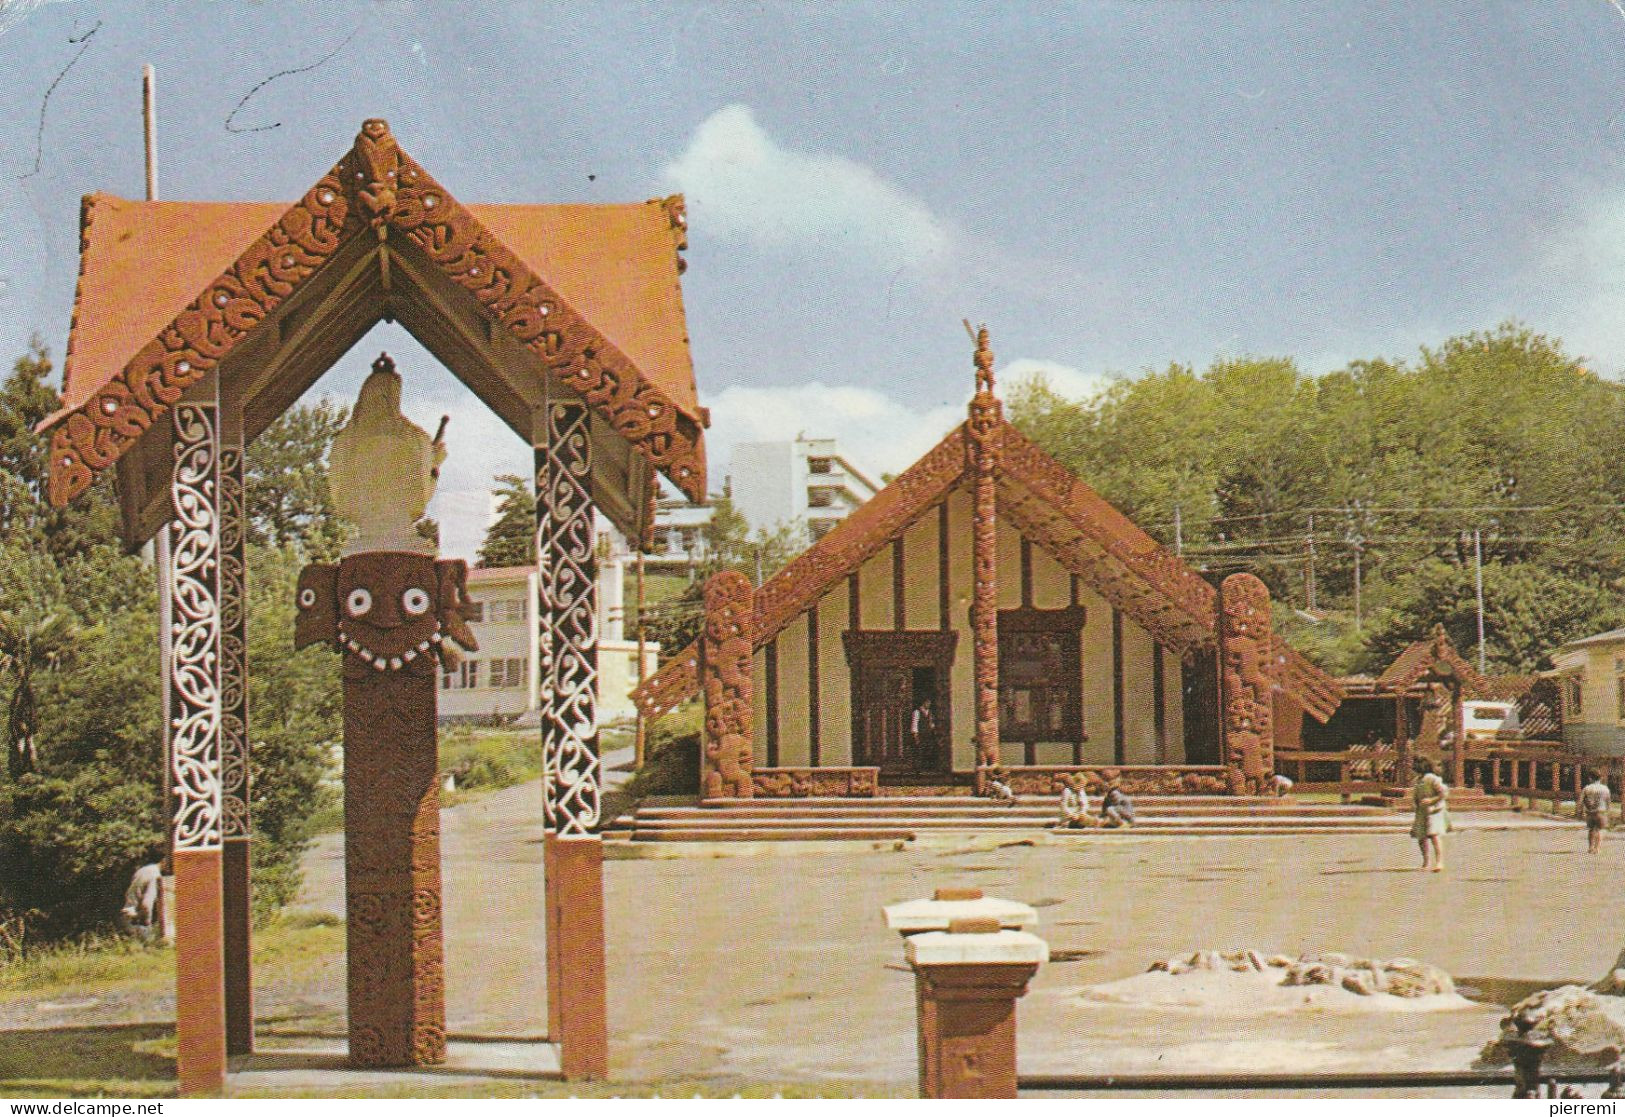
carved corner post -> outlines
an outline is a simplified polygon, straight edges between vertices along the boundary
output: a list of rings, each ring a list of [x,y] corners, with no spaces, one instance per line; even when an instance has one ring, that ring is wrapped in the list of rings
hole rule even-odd
[[[973,594],[971,607],[977,783],[979,790],[988,770],[999,765],[999,707],[997,544],[997,478],[1002,406],[994,392],[993,357],[987,328],[978,330],[975,357],[977,390],[969,406],[967,429],[970,436],[967,445],[973,479]]]
[[[537,522],[541,636],[544,642],[543,733],[545,839],[544,852],[549,1034],[560,1047],[561,1070],[567,1078],[600,1078],[607,1075],[607,1008],[601,839],[595,834],[601,817],[597,717],[598,663],[596,532],[590,413],[585,403],[551,399],[543,407],[536,451]]]
[[[173,409],[174,459],[171,481],[172,519],[165,527],[170,543],[171,652],[169,662],[173,866],[175,882],[177,1072],[182,1096],[219,1094],[224,1088],[227,1052],[222,850],[222,664],[220,476],[219,413],[214,403],[181,402]]]
[[[221,732],[220,745],[223,819],[223,884],[227,1049],[228,1055],[250,1054],[254,1046],[251,952],[251,831],[249,807],[251,780],[248,727],[244,452],[240,411],[233,415],[222,414],[223,434],[219,463],[221,674]]]
[[[753,708],[754,594],[750,581],[737,571],[726,571],[711,577],[704,589],[705,616],[700,645],[700,677],[705,706],[701,788],[704,799],[753,797]]]
[[[1218,626],[1221,669],[1221,699],[1222,755],[1234,791],[1255,794],[1264,794],[1274,773],[1272,711],[1276,671],[1271,653],[1272,629],[1268,588],[1253,575],[1242,573],[1225,578],[1220,590]]]

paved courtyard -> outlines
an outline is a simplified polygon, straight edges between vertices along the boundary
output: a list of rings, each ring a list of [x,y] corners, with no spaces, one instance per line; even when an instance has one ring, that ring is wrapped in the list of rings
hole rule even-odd
[[[619,1081],[680,1082],[724,1092],[764,1082],[846,1093],[911,1093],[915,1074],[913,992],[899,942],[882,924],[880,907],[951,884],[1034,904],[1056,959],[1041,969],[1020,1010],[1020,1067],[1028,1074],[1465,1068],[1495,1031],[1504,1006],[1536,987],[1600,976],[1625,944],[1625,832],[1608,840],[1600,857],[1585,855],[1583,828],[1460,831],[1448,839],[1448,871],[1435,875],[1415,871],[1416,849],[1403,835],[1334,836],[1041,838],[1038,845],[998,845],[1013,838],[950,840],[935,848],[823,849],[749,857],[724,844],[705,857],[613,861],[606,864],[612,1076]],[[454,1034],[471,1039],[535,1040],[545,1030],[539,789],[533,783],[472,800],[444,814],[449,1016]],[[1152,961],[1197,948],[1294,952],[1329,950],[1382,957],[1409,956],[1440,965],[1487,1003],[1458,1011],[1415,1014],[1213,1012],[1089,1003],[1077,990],[1143,972]],[[343,958],[327,954],[260,983],[256,998],[263,1048],[321,1045],[342,1036]],[[173,992],[166,988],[71,1000],[16,1000],[0,1007],[0,1030],[159,1026],[173,1018]],[[310,851],[305,903],[342,913],[341,839],[331,834]]]
[[[1613,929],[1625,925],[1625,837],[1609,841],[1598,858],[1585,855],[1583,828],[1468,830],[1450,836],[1445,874],[1415,872],[1416,848],[1404,836],[1134,837],[998,846],[996,840],[948,841],[940,847],[608,862],[606,868],[612,1073],[616,1078],[802,1081],[907,1091],[915,1079],[912,978],[902,965],[900,943],[882,925],[879,908],[950,883],[1033,904],[1057,960],[1042,969],[1020,1011],[1021,1068],[1033,1072],[1462,1068],[1495,1032],[1502,1005],[1537,986],[1599,976],[1624,944]],[[541,839],[533,784],[488,796],[446,813],[445,843],[448,926],[448,1004],[453,1031],[490,1035],[536,1034],[545,1020],[539,911]],[[1424,1014],[1225,1015],[1088,1004],[1076,989],[1141,973],[1154,960],[1203,947],[1415,957],[1440,965],[1491,1003],[1480,1009]],[[310,902],[342,910],[338,842],[330,839],[311,853]],[[332,1012],[342,997],[337,971],[321,983]],[[276,990],[266,990],[261,1013],[275,1013]]]

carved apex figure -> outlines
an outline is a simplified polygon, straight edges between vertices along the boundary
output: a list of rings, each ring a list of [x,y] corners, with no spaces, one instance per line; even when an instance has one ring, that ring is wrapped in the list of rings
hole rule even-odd
[[[446,457],[446,446],[400,413],[402,380],[388,354],[380,354],[363,386],[347,424],[333,439],[329,460],[330,487],[336,512],[358,526],[357,536],[345,549],[345,554],[373,551],[433,553],[434,545],[418,533],[416,525],[423,518],[434,493],[440,467]]]

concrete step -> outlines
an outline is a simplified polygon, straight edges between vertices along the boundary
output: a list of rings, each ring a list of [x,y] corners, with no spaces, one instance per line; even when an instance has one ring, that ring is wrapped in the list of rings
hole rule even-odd
[[[635,819],[631,827],[637,830],[707,828],[727,829],[742,828],[786,829],[874,827],[925,829],[1019,829],[1023,830],[1046,829],[1053,825],[1053,819],[1027,820],[1016,818],[968,819],[940,818],[902,818],[890,816],[816,820],[759,818],[736,818],[721,816],[707,819]],[[1388,814],[1347,818],[1319,816],[1284,816],[1265,818],[1240,818],[1229,816],[1139,816],[1135,825],[1142,828],[1175,825],[1244,825],[1262,829],[1309,828],[1337,825],[1378,828],[1403,828],[1409,821]]]
[[[795,803],[733,808],[722,810],[700,807],[655,807],[639,809],[639,819],[777,818],[820,819],[873,817],[904,818],[1019,818],[1033,820],[1053,820],[1059,816],[1056,804],[1001,806],[991,805],[955,811],[910,805],[895,808],[886,801],[853,801],[850,805],[805,807]],[[1388,817],[1394,812],[1379,806],[1341,806],[1333,804],[1301,804],[1281,803],[1264,806],[1251,806],[1211,803],[1136,805],[1138,815],[1163,817],[1189,815],[1253,817]]]

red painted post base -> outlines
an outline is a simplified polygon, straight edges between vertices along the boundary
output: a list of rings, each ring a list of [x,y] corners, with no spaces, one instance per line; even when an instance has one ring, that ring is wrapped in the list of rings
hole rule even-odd
[[[224,1091],[227,1056],[223,932],[222,852],[216,849],[176,849],[173,859],[175,883],[177,1072],[181,1097],[219,1096]]]
[[[550,1038],[559,1045],[562,1075],[570,1079],[602,1079],[608,1074],[606,970],[602,842],[597,836],[563,837],[548,835],[545,845]]]
[[[916,966],[920,1097],[1011,1099],[1017,1098],[1015,1001],[1026,992],[1027,984],[1037,969],[1037,963],[978,963]]]
[[[227,838],[223,849],[224,960],[227,1055],[232,1056],[251,1054],[254,1048],[254,1026],[251,966],[251,887],[250,842],[248,838]]]

